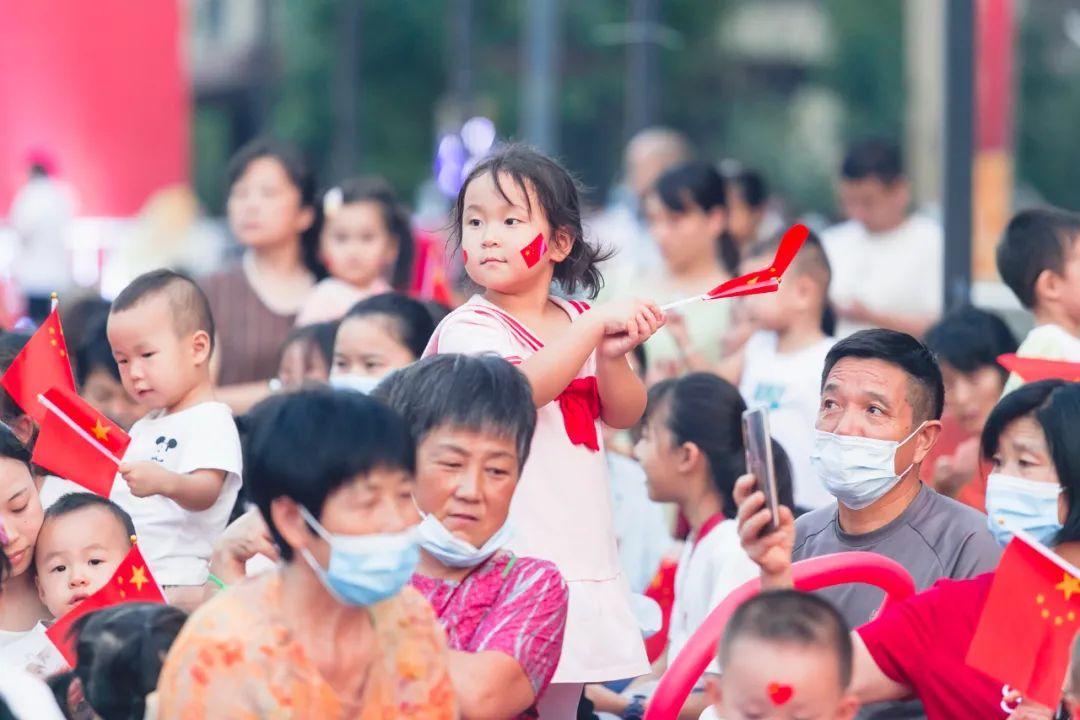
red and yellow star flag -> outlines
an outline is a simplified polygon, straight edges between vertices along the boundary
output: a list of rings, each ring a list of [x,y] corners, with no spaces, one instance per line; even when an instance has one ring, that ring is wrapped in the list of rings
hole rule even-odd
[[[77,638],[70,637],[72,625],[80,618],[94,611],[128,602],[141,602],[166,603],[163,592],[152,575],[136,544],[134,544],[123,562],[119,565],[107,584],[98,590],[58,620],[46,630],[46,635],[58,649],[70,666],[74,667],[76,659],[75,646]]]
[[[75,386],[66,344],[57,311],[53,310],[27,343],[0,379],[0,384],[9,394],[18,406],[40,424],[45,421],[46,411],[38,400],[38,396],[56,386],[74,391]]]
[[[999,365],[1019,376],[1026,382],[1030,383],[1050,379],[1058,379],[1070,382],[1080,382],[1080,363],[1019,356],[1015,354],[1004,354],[997,358]]]
[[[93,492],[106,497],[110,494],[119,463],[130,443],[130,437],[118,426],[70,390],[55,386],[40,397],[39,402],[48,411],[35,444],[32,461],[59,476],[78,483]]]
[[[538,234],[533,240],[520,251],[520,253],[526,263],[527,267],[531,269],[539,263],[547,251],[547,245],[542,234]]]
[[[1058,704],[1065,673],[1069,663],[1071,646],[1080,624],[1080,570],[1060,558],[1023,531],[1018,531],[1002,556],[966,659],[968,665],[1019,691],[1025,698],[1053,708]]]

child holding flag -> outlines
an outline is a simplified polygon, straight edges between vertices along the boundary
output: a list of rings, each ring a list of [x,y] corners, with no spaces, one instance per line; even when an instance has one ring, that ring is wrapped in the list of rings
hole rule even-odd
[[[214,400],[210,366],[215,328],[206,296],[191,279],[166,269],[141,275],[116,297],[108,319],[108,336],[127,392],[150,412],[131,428],[131,443],[121,462],[111,497],[132,516],[139,536],[141,550],[171,603],[191,607],[201,601],[214,539],[224,530],[240,487],[241,451],[238,433],[228,406]]]
[[[456,203],[454,240],[461,248],[467,275],[484,290],[442,321],[425,353],[495,353],[519,366],[530,382],[539,417],[532,447],[509,512],[516,534],[509,547],[518,554],[555,562],[569,585],[569,607],[562,655],[551,685],[539,703],[540,718],[574,718],[583,684],[638,676],[649,670],[643,644],[629,605],[628,585],[620,570],[614,538],[600,421],[617,428],[629,428],[640,419],[646,403],[645,387],[627,362],[626,355],[664,324],[664,315],[654,304],[633,299],[589,309],[589,305],[552,295],[553,279],[568,293],[584,290],[594,296],[602,281],[596,265],[603,255],[583,240],[577,184],[561,165],[531,149],[512,145],[481,162],[465,180]]]

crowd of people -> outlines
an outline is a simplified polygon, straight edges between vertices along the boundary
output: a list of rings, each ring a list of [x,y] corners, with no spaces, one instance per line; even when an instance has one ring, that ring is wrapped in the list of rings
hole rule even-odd
[[[462,278],[451,307],[416,293],[417,247],[407,207],[377,178],[355,178],[321,189],[303,155],[288,142],[260,137],[238,150],[228,169],[227,225],[244,252],[235,265],[199,278],[168,267],[136,276],[114,299],[62,300],[59,311],[79,395],[131,436],[107,498],[31,462],[41,428],[36,411],[0,393],[0,718],[245,718],[643,718],[659,682],[715,607],[742,584],[760,577],[764,590],[733,613],[715,656],[676,717],[1026,719],[1065,717],[1080,704],[1080,661],[1062,686],[1060,709],[1039,704],[966,664],[966,658],[1004,546],[1022,529],[1069,563],[1080,558],[1080,408],[1080,375],[1027,383],[997,363],[1003,353],[1080,363],[1080,214],[1042,207],[1016,213],[1001,237],[996,256],[1001,276],[1036,324],[1021,344],[997,314],[970,306],[942,315],[942,232],[933,220],[915,211],[896,145],[876,138],[850,147],[836,178],[843,223],[808,237],[775,292],[661,309],[774,261],[783,225],[761,173],[737,164],[703,162],[678,132],[650,128],[631,141],[626,158],[627,194],[601,214],[590,217],[573,174],[557,161],[525,145],[498,146],[470,170],[453,205],[446,244]],[[793,589],[792,563],[845,551],[876,552],[905,568],[918,593],[879,612],[883,591],[858,583],[805,594]],[[81,616],[72,629],[73,657],[66,657],[48,630],[108,584],[134,550],[165,601],[121,603]],[[778,505],[775,517],[747,464],[742,414],[756,406],[768,409]],[[0,334],[0,371],[12,366],[31,334],[14,330]],[[36,288],[31,309],[40,321],[49,310]]]

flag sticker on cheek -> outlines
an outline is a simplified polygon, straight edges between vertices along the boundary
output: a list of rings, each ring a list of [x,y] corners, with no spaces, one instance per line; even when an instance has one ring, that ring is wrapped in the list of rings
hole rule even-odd
[[[521,254],[528,268],[532,268],[538,264],[545,254],[547,250],[547,246],[544,238],[542,234],[538,234],[532,241],[521,250]]]
[[[468,255],[467,250],[463,250],[462,252],[463,256],[463,262],[467,264],[468,262]]]

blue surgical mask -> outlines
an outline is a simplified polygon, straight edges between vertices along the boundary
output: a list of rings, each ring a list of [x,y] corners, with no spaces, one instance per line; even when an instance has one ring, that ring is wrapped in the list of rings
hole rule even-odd
[[[506,545],[512,535],[510,524],[506,522],[479,548],[451,533],[435,515],[420,512],[423,519],[417,528],[420,546],[443,565],[454,568],[471,568],[480,565]]]
[[[859,436],[841,435],[815,430],[814,447],[809,460],[826,488],[837,500],[850,509],[859,510],[869,506],[886,494],[911,470],[913,464],[897,476],[895,469],[895,457],[898,448],[907,442],[923,428],[922,424],[903,441],[890,441]]]
[[[986,500],[989,529],[1002,548],[1012,539],[1015,530],[1020,529],[1032,535],[1041,543],[1050,546],[1062,526],[1058,520],[1058,500],[1062,487],[1056,483],[1040,482],[992,472],[988,478]]]
[[[365,376],[353,374],[331,376],[329,381],[331,386],[336,389],[352,390],[366,395],[370,395],[382,380],[382,376]]]
[[[355,606],[369,606],[396,595],[410,580],[419,560],[419,551],[415,530],[411,528],[404,532],[392,534],[358,535],[338,535],[329,533],[307,509],[301,506],[300,510],[305,521],[331,546],[328,566],[325,570],[305,547],[301,549],[301,554],[333,596],[343,604]]]

